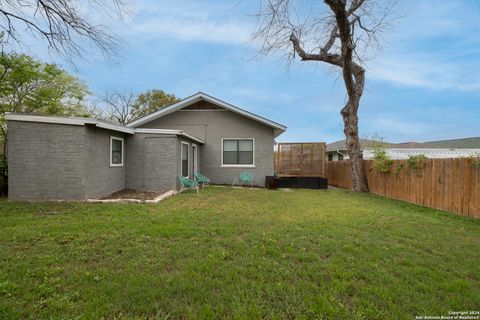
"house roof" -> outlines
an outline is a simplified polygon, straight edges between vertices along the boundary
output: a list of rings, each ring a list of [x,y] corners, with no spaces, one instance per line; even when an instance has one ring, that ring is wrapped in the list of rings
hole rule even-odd
[[[93,118],[69,117],[51,116],[45,116],[26,114],[7,113],[5,118],[9,121],[15,121],[34,122],[58,124],[83,126],[86,125],[94,125],[97,127],[119,132],[130,134],[140,133],[147,134],[158,134],[175,135],[184,137],[201,144],[205,144],[205,141],[181,130],[157,129],[131,128],[111,123]]]
[[[94,125],[98,127],[111,130],[130,134],[134,134],[134,129],[110,123],[105,121],[92,118],[72,117],[50,116],[46,116],[27,114],[6,113],[6,119],[10,121],[17,121],[34,122],[49,123],[58,124],[77,125],[82,126],[87,124]]]
[[[187,133],[181,130],[161,129],[138,128],[137,128],[135,128],[135,133],[140,133],[161,134],[166,134],[177,135],[182,136],[200,144],[204,144],[205,142],[204,140]]]
[[[162,117],[200,101],[206,101],[218,106],[249,118],[273,128],[275,137],[276,137],[286,130],[286,126],[250,112],[228,103],[211,96],[202,92],[199,92],[195,94],[169,106],[161,109],[127,124],[127,127],[135,128],[141,125]]]
[[[345,150],[347,149],[345,140],[340,140],[327,144],[327,151]],[[376,142],[375,140],[364,139],[360,139],[360,143],[363,149],[364,148],[372,148]],[[383,143],[388,147],[390,147],[394,145],[394,144],[386,142]]]
[[[398,147],[406,147],[411,148],[409,147],[419,148],[417,147],[424,148],[437,148],[460,149],[476,149],[480,148],[480,137],[468,137],[470,138],[454,139],[447,140],[429,141],[421,143],[414,142],[400,143],[395,145]]]
[[[480,137],[470,137],[470,138],[443,140],[423,142],[412,142],[396,143],[384,142],[387,148],[408,149],[416,148],[417,149],[427,149],[425,148],[434,149],[480,149]],[[346,150],[346,145],[345,140],[341,140],[331,143],[327,144],[327,151]],[[374,146],[375,141],[367,139],[360,139],[362,147],[366,149],[371,148]]]

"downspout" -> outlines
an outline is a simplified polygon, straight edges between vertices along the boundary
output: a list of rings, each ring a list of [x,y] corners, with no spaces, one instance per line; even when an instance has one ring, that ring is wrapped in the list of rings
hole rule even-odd
[[[348,155],[341,152],[339,151],[341,150],[336,150],[337,153],[340,154],[345,157],[348,157]]]

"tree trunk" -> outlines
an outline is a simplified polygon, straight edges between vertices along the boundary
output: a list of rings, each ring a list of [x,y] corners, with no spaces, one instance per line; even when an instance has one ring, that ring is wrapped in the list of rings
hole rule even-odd
[[[360,100],[363,93],[365,81],[365,69],[353,60],[353,56],[355,45],[353,37],[353,29],[348,18],[350,10],[356,10],[351,8],[347,11],[346,6],[346,1],[340,0],[324,0],[335,14],[341,45],[341,65],[344,82],[348,96],[348,102],[341,111],[344,122],[344,130],[346,141],[347,151],[350,159],[352,178],[352,190],[358,192],[368,192],[368,184],[364,173],[363,156],[358,133],[358,109],[360,104]],[[356,2],[355,6],[360,5]]]
[[[369,192],[368,186],[364,171],[363,156],[358,133],[358,110],[365,83],[365,70],[360,63],[354,62],[353,55],[355,47],[354,34],[354,25],[356,20],[360,24],[358,16],[350,22],[349,18],[364,2],[363,0],[353,1],[349,9],[346,10],[346,0],[324,0],[334,14],[336,23],[331,32],[329,39],[324,46],[320,49],[320,53],[307,53],[302,47],[294,29],[290,36],[294,51],[302,58],[302,61],[322,61],[336,66],[341,68],[344,82],[348,97],[348,101],[341,111],[344,123],[344,132],[346,139],[347,151],[350,159],[352,179],[352,190],[358,192]],[[340,53],[328,53],[339,37],[341,46]]]
[[[363,156],[358,134],[358,116],[356,112],[352,112],[352,109],[358,109],[358,104],[356,108],[349,103],[343,108],[341,113],[344,121],[344,132],[346,139],[347,152],[350,159],[352,182],[352,190],[358,192],[369,192],[367,181],[364,172]]]
[[[3,149],[3,154],[5,157],[6,159],[7,153],[7,134],[6,130],[2,127],[0,125],[0,131],[1,131],[0,135],[3,136],[3,144],[4,142]]]

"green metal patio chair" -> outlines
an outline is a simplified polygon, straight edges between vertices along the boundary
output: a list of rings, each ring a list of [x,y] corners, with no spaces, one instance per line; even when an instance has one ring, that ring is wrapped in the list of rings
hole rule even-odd
[[[199,186],[198,182],[190,179],[188,177],[180,176],[179,178],[181,186],[180,193],[185,190],[192,190],[192,189],[196,190],[198,196],[199,192]]]
[[[240,174],[240,186],[242,186],[245,184],[250,184],[253,189],[253,185],[254,175],[249,172],[243,172],[241,173]]]
[[[204,188],[206,187],[204,186],[208,186],[210,182],[210,179],[207,177],[198,172],[194,172],[194,176],[196,181],[203,186],[201,187]]]

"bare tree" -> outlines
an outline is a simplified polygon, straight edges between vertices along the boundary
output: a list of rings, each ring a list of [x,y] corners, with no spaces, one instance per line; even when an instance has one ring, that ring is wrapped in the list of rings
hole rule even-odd
[[[131,93],[107,93],[100,99],[108,106],[107,114],[109,119],[121,125],[125,125],[132,120],[132,116],[131,111],[133,105],[136,99],[135,95]]]
[[[387,24],[386,20],[393,7],[394,2],[369,0],[326,0],[322,3],[315,1],[306,3],[299,0],[268,0],[262,3],[261,9],[257,16],[258,20],[256,29],[252,38],[260,44],[260,54],[267,54],[278,52],[285,52],[288,64],[298,55],[302,61],[317,61],[341,68],[343,78],[348,98],[341,111],[348,154],[351,162],[352,186],[353,191],[365,192],[369,190],[363,169],[363,157],[359,139],[358,124],[358,110],[365,83],[365,74],[364,61],[377,49],[382,31]]]
[[[109,56],[115,53],[119,43],[116,37],[106,26],[89,21],[88,16],[93,11],[102,12],[104,17],[110,17],[117,16],[121,18],[126,8],[123,0],[4,0],[0,2],[0,27],[5,34],[5,41],[22,43],[22,36],[29,34],[35,37],[39,37],[47,41],[49,48],[67,58],[78,56],[83,57],[86,53],[84,40],[88,40],[101,50],[104,55]]]

